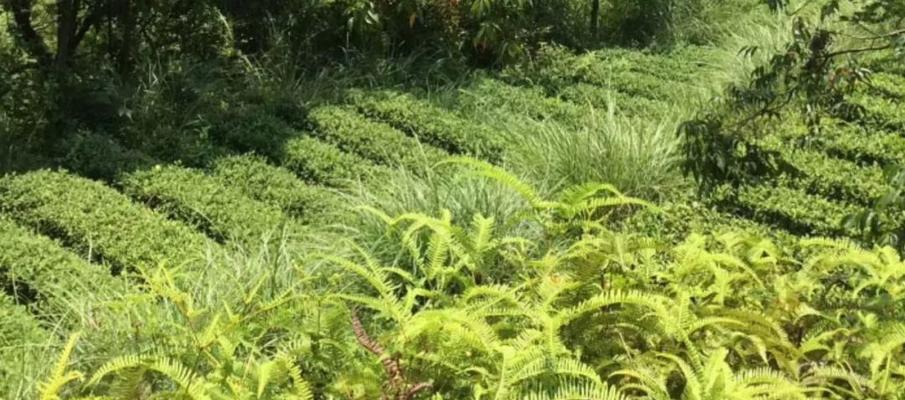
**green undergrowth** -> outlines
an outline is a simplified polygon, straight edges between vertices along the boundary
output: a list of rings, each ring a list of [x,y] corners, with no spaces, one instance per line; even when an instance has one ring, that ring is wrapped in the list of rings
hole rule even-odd
[[[762,226],[727,217],[700,204],[657,207],[604,184],[586,183],[549,196],[504,170],[469,158],[452,160],[460,175],[517,199],[508,212],[444,207],[456,202],[438,199],[438,212],[410,210],[399,213],[375,207],[361,207],[358,212],[373,219],[385,239],[376,243],[363,236],[300,252],[238,253],[199,270],[162,266],[143,269],[136,275],[139,294],[118,312],[124,322],[86,331],[61,350],[62,367],[44,377],[38,391],[68,398],[123,395],[144,388],[162,396],[249,398],[334,398],[367,399],[401,395],[440,398],[551,399],[580,398],[608,400],[642,398],[724,398],[741,393],[783,393],[779,398],[804,399],[813,391],[844,398],[895,398],[905,381],[895,371],[905,357],[901,310],[893,306],[905,289],[905,264],[891,248],[864,249],[848,241],[773,234]],[[143,328],[130,336],[130,345],[103,351],[104,357],[94,357],[96,349],[140,319]],[[637,212],[628,226],[648,227],[646,231],[610,229],[631,209]]]
[[[682,139],[675,132],[728,83],[739,83],[791,34],[791,15],[752,13],[738,16],[693,45],[579,51],[540,45],[525,63],[449,76],[439,73],[450,60],[439,60],[419,77],[401,62],[375,62],[367,75],[347,66],[330,66],[309,83],[286,70],[287,82],[275,78],[241,53],[233,55],[274,92],[246,98],[218,98],[172,80],[166,88],[198,99],[173,104],[158,128],[147,113],[134,117],[149,134],[127,131],[110,140],[86,134],[75,136],[66,164],[73,171],[37,170],[0,177],[0,393],[0,397],[56,399],[474,399],[581,400],[813,399],[897,400],[905,390],[905,262],[893,248],[875,245],[845,220],[867,210],[891,188],[883,172],[905,155],[899,124],[901,70],[882,71],[851,99],[863,112],[824,118],[818,135],[789,114],[780,114],[761,138],[743,145],[775,152],[779,171],[700,190],[682,174]],[[893,215],[874,219],[880,227],[896,227],[902,217]],[[743,46],[757,46],[759,51],[738,53]]]

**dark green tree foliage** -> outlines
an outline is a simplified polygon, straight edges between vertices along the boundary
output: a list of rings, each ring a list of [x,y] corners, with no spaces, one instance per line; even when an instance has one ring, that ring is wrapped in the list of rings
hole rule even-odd
[[[225,43],[215,39],[225,27],[216,25],[216,10],[205,1],[191,2],[171,0],[151,3],[128,0],[123,1],[105,0],[62,0],[49,7],[34,0],[4,0],[2,5],[13,17],[12,31],[21,46],[40,67],[69,69],[73,67],[82,47],[89,46],[80,56],[96,60],[107,58],[124,71],[131,69],[140,51],[148,51],[155,55],[162,55],[174,51],[210,56]],[[44,24],[52,20],[50,28]]]

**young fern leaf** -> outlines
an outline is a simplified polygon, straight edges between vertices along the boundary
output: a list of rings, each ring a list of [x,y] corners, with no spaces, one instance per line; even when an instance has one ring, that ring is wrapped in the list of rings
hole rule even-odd
[[[268,386],[273,382],[277,382],[278,378],[287,378],[291,385],[292,398],[298,400],[313,400],[313,394],[309,385],[302,376],[301,369],[292,360],[287,354],[280,353],[273,359],[260,364],[257,369],[257,385],[256,394],[258,399],[263,398]]]
[[[84,378],[83,374],[77,371],[68,371],[68,365],[73,352],[81,333],[77,332],[71,335],[59,357],[51,374],[46,380],[39,385],[39,396],[40,400],[59,400],[64,386],[73,381],[80,380]]]
[[[497,244],[493,237],[493,233],[496,221],[492,218],[486,218],[479,214],[475,214],[472,221],[472,230],[470,235],[471,239],[471,252],[476,262],[482,259],[486,252],[494,248]]]

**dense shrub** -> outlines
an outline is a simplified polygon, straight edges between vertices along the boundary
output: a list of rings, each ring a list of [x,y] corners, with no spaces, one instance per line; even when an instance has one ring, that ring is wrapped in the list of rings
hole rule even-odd
[[[859,93],[852,96],[849,100],[851,104],[861,108],[859,120],[864,123],[873,128],[895,132],[901,132],[905,127],[905,106],[901,100],[868,95]]]
[[[382,91],[374,93],[356,93],[352,95],[354,103],[362,113],[385,122],[424,142],[444,149],[455,154],[465,154],[495,162],[502,161],[504,151],[500,134],[478,123],[466,120],[448,111],[408,94],[389,91]]]
[[[693,195],[689,194],[688,198],[682,198],[665,203],[659,204],[657,209],[645,209],[631,215],[619,224],[619,230],[627,232],[633,232],[646,236],[657,238],[667,243],[680,243],[695,232],[734,232],[757,235],[763,237],[768,237],[780,244],[785,245],[796,241],[797,237],[777,226],[761,223],[751,219],[742,218],[728,210],[720,210],[705,202],[698,201]]]
[[[539,84],[550,94],[557,94],[564,89],[575,84],[584,83],[607,88],[632,97],[640,97],[650,100],[667,101],[697,96],[706,85],[696,81],[691,77],[700,77],[705,71],[700,67],[703,63],[702,57],[707,57],[706,52],[692,48],[663,54],[621,50],[603,50],[578,54],[561,47],[551,46],[543,49],[532,63],[510,68],[506,73],[513,80]]]
[[[703,72],[707,72],[714,60],[718,51],[709,46],[687,46],[660,52],[618,48],[599,50],[587,54],[580,57],[592,57],[593,63],[612,72],[635,72],[654,77],[670,82],[680,82],[693,83],[701,77]]]
[[[840,201],[864,205],[870,203],[890,190],[881,167],[873,164],[862,165],[845,159],[833,157],[825,152],[804,147],[799,147],[794,143],[789,143],[789,136],[771,135],[757,142],[762,148],[776,152],[780,157],[795,185],[815,194]],[[802,139],[806,144],[810,140]]]
[[[246,245],[257,245],[265,237],[280,236],[284,228],[291,230],[293,226],[287,217],[278,209],[245,196],[241,191],[233,188],[228,183],[205,174],[201,171],[173,166],[159,166],[148,170],[135,172],[125,177],[121,182],[126,193],[154,209],[198,228],[219,241],[233,240]]]
[[[233,150],[241,153],[252,152],[265,155],[278,154],[283,142],[298,134],[295,130],[283,120],[272,114],[260,112],[255,112],[244,115],[226,117],[215,129],[220,141],[226,146]]]
[[[343,186],[351,180],[359,180],[366,179],[378,169],[375,165],[357,156],[344,152],[334,145],[309,137],[299,137],[289,140],[284,146],[281,161],[282,166],[292,171],[305,182],[330,186]]]
[[[127,149],[107,134],[91,132],[81,132],[67,139],[63,144],[65,147],[62,164],[69,170],[89,178],[110,181],[114,180],[120,173],[127,172],[137,169],[150,167],[155,162],[152,158],[134,149]]]
[[[839,125],[822,131],[820,136],[813,141],[830,153],[834,154],[866,164],[878,163],[883,164],[893,164],[905,162],[905,137],[897,133],[878,131],[853,125]]]
[[[61,172],[42,170],[21,175],[3,177],[0,181],[0,210],[18,222],[65,243],[76,247],[85,253],[95,254],[118,267],[156,266],[161,263],[180,264],[196,261],[212,244],[201,235],[180,224],[167,221],[162,217],[130,201],[127,197],[100,183]]]
[[[226,157],[216,160],[213,167],[214,175],[221,180],[223,184],[240,191],[247,196],[282,210],[291,216],[306,222],[314,221],[330,210],[335,208],[340,201],[339,197],[332,191],[323,187],[307,185],[296,177],[290,170],[270,165],[261,157],[249,155]]]
[[[867,92],[873,94],[879,95],[894,100],[901,100],[905,99],[905,76],[888,72],[878,72],[871,75],[868,84]]]
[[[832,158],[823,153],[804,150],[796,151],[785,152],[784,157],[796,171],[796,183],[810,192],[830,198],[855,204],[866,205],[879,198],[891,188],[887,185],[882,168],[875,166],[860,166],[854,163],[844,160]]]
[[[3,281],[7,291],[15,295],[20,303],[36,302],[39,311],[53,315],[67,314],[69,306],[73,306],[73,300],[103,293],[125,294],[129,291],[124,281],[113,277],[109,268],[91,264],[62,248],[55,242],[47,238],[33,233],[0,216],[0,277]]]
[[[332,106],[326,106],[313,110],[310,116],[311,121],[314,125],[313,133],[321,139],[333,143],[344,151],[355,154],[379,164],[394,166],[403,166],[409,168],[419,168],[439,162],[446,156],[444,152],[428,145],[423,145],[415,139],[410,137],[388,125],[370,120],[351,109]]]

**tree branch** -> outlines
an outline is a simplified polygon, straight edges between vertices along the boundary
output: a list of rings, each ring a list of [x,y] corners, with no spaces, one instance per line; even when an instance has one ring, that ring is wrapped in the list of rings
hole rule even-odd
[[[885,50],[893,48],[893,45],[885,45],[881,46],[878,46],[862,48],[847,49],[841,50],[834,52],[828,53],[823,57],[829,59],[840,55],[861,53],[875,51]]]
[[[45,42],[39,33],[35,29],[31,18],[32,8],[31,0],[4,0],[3,3],[6,9],[12,13],[16,26],[16,33],[20,40],[24,49],[42,65],[48,64],[53,57]]]
[[[78,29],[71,43],[71,50],[74,54],[75,49],[77,48],[91,28],[102,20],[103,15],[103,11],[101,7],[94,7],[90,12],[88,16],[87,15]]]
[[[892,37],[900,35],[905,35],[905,29],[901,29],[893,31],[882,34],[875,34],[872,36],[850,36],[851,38],[863,40],[870,40],[883,39]]]

